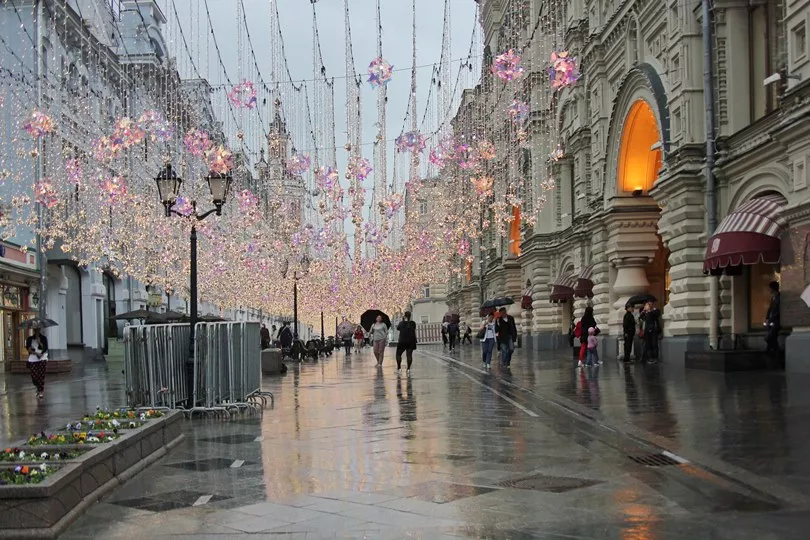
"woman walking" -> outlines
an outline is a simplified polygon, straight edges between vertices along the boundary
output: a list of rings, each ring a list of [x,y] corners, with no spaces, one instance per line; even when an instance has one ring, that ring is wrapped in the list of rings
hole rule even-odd
[[[365,335],[362,326],[358,325],[354,333],[354,344],[355,346],[354,351],[359,354],[364,343],[365,339]]]
[[[399,334],[396,351],[397,374],[401,373],[402,353],[406,352],[407,364],[406,375],[409,376],[413,358],[413,350],[415,350],[417,345],[416,326],[415,322],[411,320],[411,312],[407,310],[404,314],[404,320],[399,323],[397,327]]]
[[[583,363],[586,359],[587,346],[589,333],[590,328],[596,328],[597,326],[593,312],[593,306],[587,306],[580,321],[580,333],[579,337],[580,341],[580,349],[578,367],[583,367]]]
[[[492,314],[488,314],[486,319],[481,326],[478,334],[481,340],[482,346],[482,352],[483,368],[487,370],[491,369],[491,364],[492,356],[496,341],[496,332],[494,318]]]
[[[383,321],[382,316],[377,316],[376,322],[372,326],[370,332],[370,338],[372,342],[374,354],[377,361],[377,366],[382,366],[384,354],[387,343],[388,326]]]
[[[28,364],[32,382],[36,389],[38,398],[43,398],[44,394],[44,386],[48,355],[48,345],[47,338],[41,334],[41,330],[39,326],[33,327],[33,335],[29,336],[26,340],[25,346],[29,353]]]

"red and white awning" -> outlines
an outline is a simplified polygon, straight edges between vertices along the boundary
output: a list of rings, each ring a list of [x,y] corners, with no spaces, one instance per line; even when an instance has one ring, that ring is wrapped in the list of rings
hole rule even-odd
[[[574,297],[574,290],[577,279],[576,275],[571,273],[560,274],[552,285],[552,290],[550,296],[550,302],[564,302],[569,300]]]
[[[717,275],[744,265],[753,265],[759,262],[774,264],[781,262],[781,237],[787,227],[787,222],[781,215],[785,202],[780,195],[768,195],[748,201],[732,212],[722,221],[713,236],[709,238],[704,260],[704,273]]]
[[[592,264],[587,266],[586,266],[579,272],[574,290],[575,296],[579,298],[593,298],[593,280],[592,282],[594,268]]]

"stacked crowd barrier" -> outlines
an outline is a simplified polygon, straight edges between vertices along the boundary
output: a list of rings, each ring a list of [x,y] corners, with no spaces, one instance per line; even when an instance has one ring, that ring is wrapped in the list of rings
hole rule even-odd
[[[125,336],[125,370],[128,402],[132,406],[184,408],[189,416],[195,413],[213,413],[229,415],[233,411],[260,411],[273,398],[272,394],[261,390],[261,371],[260,328],[258,323],[238,322],[198,323],[195,327],[193,402],[191,407],[187,402],[188,395],[186,363],[189,355],[189,325],[178,324],[133,326],[127,328]]]

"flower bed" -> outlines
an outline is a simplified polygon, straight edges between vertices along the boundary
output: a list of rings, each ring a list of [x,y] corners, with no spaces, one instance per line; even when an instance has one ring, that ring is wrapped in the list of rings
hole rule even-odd
[[[97,408],[95,414],[85,414],[83,421],[98,420],[136,420],[147,421],[145,420],[160,418],[166,415],[165,411],[151,409],[137,410],[122,408],[123,409],[107,410]]]
[[[38,484],[57,471],[57,468],[44,463],[38,466],[21,465],[3,470],[0,470],[0,486],[5,485],[23,485]]]
[[[28,446],[47,446],[94,444],[101,444],[111,442],[121,437],[117,430],[109,431],[100,430],[102,431],[88,431],[60,432],[48,434],[42,432],[29,438],[27,442]]]
[[[0,461],[5,462],[15,462],[19,463],[26,462],[32,462],[61,461],[74,459],[84,454],[88,450],[68,449],[62,451],[44,452],[37,452],[30,449],[10,448],[5,448],[0,454]]]
[[[123,419],[119,420],[115,419],[110,420],[92,419],[86,417],[81,421],[72,422],[67,424],[65,430],[70,432],[95,431],[116,431],[122,429],[134,429],[143,426],[146,421],[130,419]]]

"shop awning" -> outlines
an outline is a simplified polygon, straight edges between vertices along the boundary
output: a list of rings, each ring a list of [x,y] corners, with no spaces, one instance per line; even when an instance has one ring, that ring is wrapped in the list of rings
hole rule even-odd
[[[781,213],[785,201],[781,196],[769,195],[748,201],[732,212],[721,222],[714,235],[708,240],[703,269],[706,274],[719,275],[744,265],[753,265],[759,262],[774,264],[781,262],[781,237],[785,230],[787,224]]]
[[[577,277],[577,281],[574,290],[575,296],[581,298],[593,298],[593,283],[592,279],[593,275],[593,265],[588,265],[582,269]]]
[[[565,302],[574,297],[574,289],[577,279],[575,275],[570,273],[559,275],[553,283],[550,298],[550,302]]]
[[[533,286],[528,286],[523,292],[521,302],[521,308],[525,310],[532,310],[533,297],[532,299]]]

